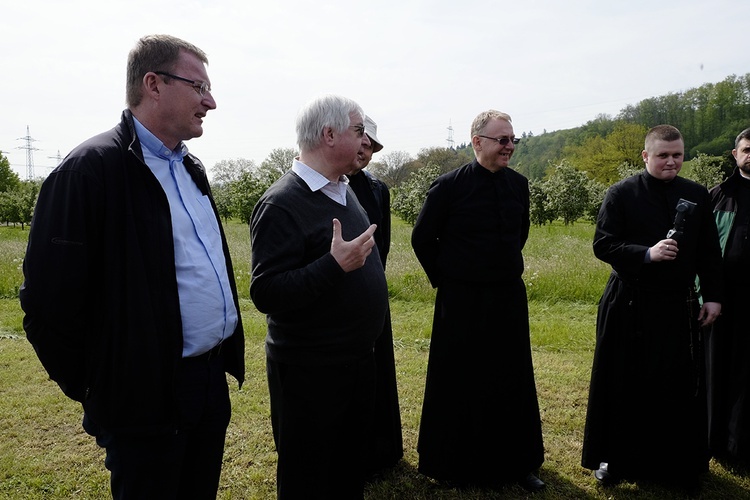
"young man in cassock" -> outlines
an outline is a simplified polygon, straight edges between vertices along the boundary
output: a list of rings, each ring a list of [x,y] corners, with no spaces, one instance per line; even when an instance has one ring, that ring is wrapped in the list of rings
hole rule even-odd
[[[599,211],[593,246],[594,254],[613,268],[599,305],[595,349],[581,465],[595,471],[596,479],[607,485],[623,480],[653,480],[688,490],[698,489],[700,474],[708,470],[704,362],[699,329],[712,323],[720,314],[722,297],[721,254],[709,195],[703,185],[678,177],[684,158],[684,142],[678,129],[668,125],[660,125],[647,132],[643,154],[645,171],[611,186]],[[701,306],[698,301],[695,288],[696,275],[700,278]]]

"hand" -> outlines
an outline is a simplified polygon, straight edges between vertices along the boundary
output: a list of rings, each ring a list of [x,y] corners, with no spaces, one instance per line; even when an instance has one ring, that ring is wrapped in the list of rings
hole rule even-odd
[[[667,261],[676,260],[678,250],[677,241],[671,238],[667,238],[658,242],[658,243],[648,249],[651,262]]]
[[[701,326],[707,326],[713,323],[718,317],[721,313],[721,304],[716,302],[705,302],[701,308],[698,316],[698,320]]]
[[[375,241],[373,235],[377,227],[375,224],[370,225],[368,229],[351,241],[344,241],[341,235],[341,224],[339,220],[335,218],[333,220],[333,234],[330,253],[345,272],[349,272],[361,268],[372,251],[375,245]]]

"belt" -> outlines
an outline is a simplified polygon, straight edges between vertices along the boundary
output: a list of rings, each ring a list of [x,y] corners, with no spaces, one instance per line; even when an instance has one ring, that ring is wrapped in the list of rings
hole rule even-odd
[[[198,362],[208,362],[218,357],[221,353],[223,345],[223,341],[222,341],[208,351],[197,356],[183,358],[183,361]]]

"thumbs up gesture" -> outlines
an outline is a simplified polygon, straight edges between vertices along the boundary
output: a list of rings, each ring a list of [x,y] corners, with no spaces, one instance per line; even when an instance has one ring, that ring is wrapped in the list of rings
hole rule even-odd
[[[341,224],[339,220],[335,218],[333,220],[333,234],[330,253],[345,272],[349,272],[361,268],[372,251],[375,245],[375,241],[373,235],[377,227],[375,224],[370,225],[368,229],[351,241],[346,241],[342,238],[341,231]]]

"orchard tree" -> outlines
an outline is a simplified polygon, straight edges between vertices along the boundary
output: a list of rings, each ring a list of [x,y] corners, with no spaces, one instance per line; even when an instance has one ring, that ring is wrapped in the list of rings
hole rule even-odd
[[[553,211],[548,207],[549,205],[545,182],[539,179],[533,179],[529,181],[530,201],[530,222],[535,225],[540,226],[552,222],[556,217]]]
[[[211,170],[212,174],[212,185],[227,185],[239,180],[243,174],[256,168],[254,161],[241,158],[235,159],[223,160],[215,164]]]
[[[391,151],[387,153],[379,156],[378,161],[372,163],[368,166],[368,170],[376,177],[385,183],[389,188],[393,188],[402,184],[409,176],[413,170],[413,159],[406,151]]]
[[[722,166],[725,160],[720,156],[712,156],[702,153],[698,153],[697,157],[690,161],[690,171],[687,177],[704,186],[709,189],[720,183],[724,180],[724,174]]]
[[[607,191],[608,187],[599,181],[593,180],[589,180],[587,184],[588,200],[584,213],[585,218],[590,222],[596,223],[600,209]]]
[[[262,195],[270,185],[263,182],[252,172],[246,172],[241,175],[239,180],[231,184],[230,192],[232,211],[233,216],[237,217],[244,223],[249,223],[251,218],[252,212],[256,204]]]
[[[26,225],[31,223],[33,213],[39,190],[41,186],[41,180],[29,180],[25,181],[21,181],[16,188],[8,191],[0,192],[0,216],[6,223],[21,224],[21,228],[24,229]]]
[[[555,169],[545,184],[547,199],[546,209],[551,211],[567,225],[571,224],[584,215],[589,201],[589,195],[588,186],[589,180],[585,172],[578,171],[564,159]]]
[[[222,219],[226,222],[233,216],[232,193],[232,185],[224,183],[212,186],[212,192],[219,216]]]
[[[0,150],[0,192],[12,190],[18,187],[21,181],[17,173],[12,170],[8,158],[3,155]]]
[[[299,154],[298,150],[291,148],[275,148],[256,170],[256,177],[263,183],[269,186],[291,168],[293,161]]]
[[[640,173],[644,170],[645,166],[642,162],[637,166],[626,162],[622,162],[617,168],[618,178],[621,180],[631,177]]]
[[[407,180],[394,190],[392,205],[392,210],[404,221],[412,225],[415,223],[424,203],[427,193],[431,184],[441,173],[441,166],[434,164],[429,164],[424,167],[412,173]]]

